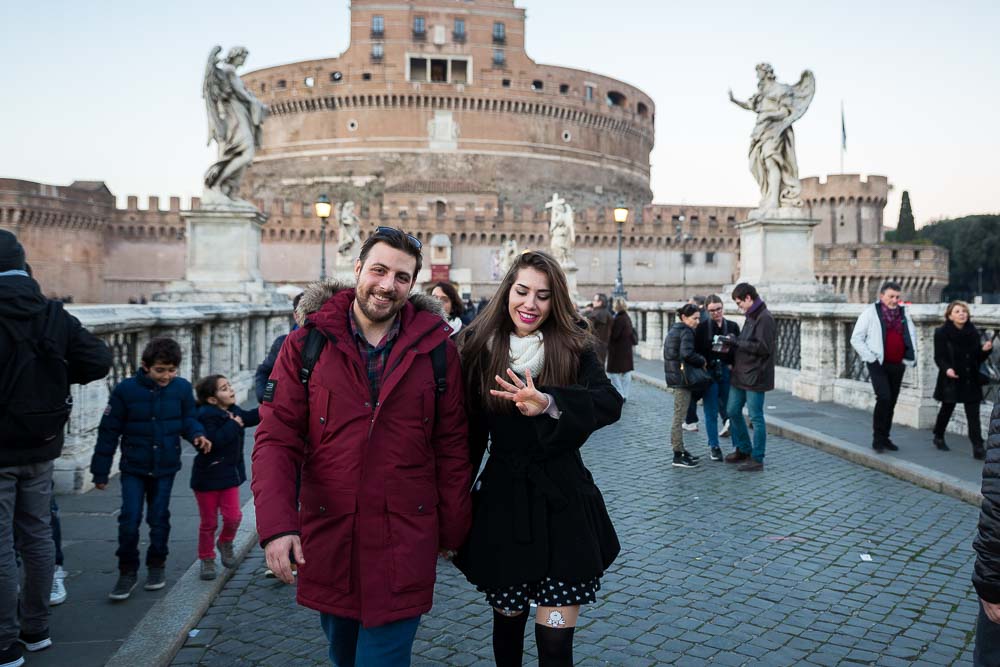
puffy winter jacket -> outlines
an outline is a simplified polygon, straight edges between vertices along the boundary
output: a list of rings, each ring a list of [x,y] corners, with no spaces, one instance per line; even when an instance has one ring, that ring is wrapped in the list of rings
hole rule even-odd
[[[978,594],[983,599],[992,603],[1000,603],[1000,401],[994,404],[988,430],[987,452],[982,474],[982,494],[983,498],[977,536],[972,545],[977,554],[972,580]]]
[[[675,387],[683,387],[685,383],[684,377],[681,372],[681,363],[695,367],[706,368],[707,360],[695,351],[694,329],[677,320],[672,326],[664,342],[663,352],[665,377],[668,386]]]
[[[179,376],[163,388],[152,381],[141,368],[136,375],[121,382],[112,392],[99,427],[98,438],[91,464],[94,484],[107,483],[113,458],[120,441],[122,452],[119,467],[120,471],[132,474],[157,477],[175,474],[181,467],[181,436],[190,441],[206,433],[196,418],[196,407],[191,384]]]
[[[234,405],[227,410],[211,405],[204,405],[199,407],[197,416],[212,444],[209,453],[199,452],[193,461],[191,475],[191,488],[197,491],[212,491],[240,486],[247,479],[244,452],[244,438],[245,428],[258,425],[260,421],[259,409],[244,410]],[[239,416],[243,423],[242,427],[232,416]]]

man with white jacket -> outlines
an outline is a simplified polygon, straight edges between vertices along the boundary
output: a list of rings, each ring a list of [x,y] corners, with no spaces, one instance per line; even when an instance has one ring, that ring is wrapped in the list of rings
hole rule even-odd
[[[873,418],[873,448],[876,452],[897,451],[898,447],[889,439],[894,411],[906,366],[914,366],[917,360],[916,345],[916,332],[912,321],[899,304],[901,287],[898,283],[888,281],[881,286],[879,300],[865,308],[856,322],[851,338],[851,345],[867,365],[876,400]]]

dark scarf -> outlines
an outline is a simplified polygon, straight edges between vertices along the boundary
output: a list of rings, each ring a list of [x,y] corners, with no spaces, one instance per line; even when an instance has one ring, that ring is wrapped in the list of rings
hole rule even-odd
[[[977,349],[980,347],[979,336],[979,332],[969,319],[961,329],[949,320],[944,324],[944,331],[947,339],[959,349],[963,346]]]
[[[903,329],[903,324],[902,309],[898,307],[894,309],[890,309],[880,302],[879,305],[887,331],[894,331],[902,333]]]
[[[746,317],[756,317],[759,312],[765,305],[762,299],[756,298],[751,306],[746,313]]]

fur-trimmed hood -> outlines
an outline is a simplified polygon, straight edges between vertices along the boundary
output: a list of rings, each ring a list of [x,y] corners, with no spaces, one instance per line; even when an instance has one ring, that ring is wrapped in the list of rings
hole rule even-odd
[[[341,281],[333,280],[312,283],[307,286],[304,291],[295,312],[297,321],[305,321],[308,315],[319,311],[327,301],[340,291],[354,288],[354,286]],[[437,299],[421,292],[412,292],[409,297],[409,302],[419,311],[426,311],[438,316],[442,319],[446,319],[443,307]]]

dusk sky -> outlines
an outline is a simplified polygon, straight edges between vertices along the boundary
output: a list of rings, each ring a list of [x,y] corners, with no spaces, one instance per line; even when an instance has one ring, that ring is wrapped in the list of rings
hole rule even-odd
[[[894,187],[884,216],[888,225],[897,223],[901,191],[909,190],[917,223],[974,213],[1000,213],[1000,41],[1000,4],[994,0],[945,2],[799,2],[653,3],[636,0],[517,0],[527,11],[527,51],[536,62],[581,68],[618,78],[644,89],[656,103],[656,145],[651,155],[654,202],[754,206],[760,194],[745,161],[754,116],[727,101],[729,87],[742,100],[755,91],[755,63],[772,62],[780,82],[795,83],[805,68],[815,72],[818,90],[811,107],[795,127],[801,177],[839,172],[841,102],[845,108],[848,142],[844,172],[887,175]],[[260,0],[226,3],[109,1],[93,3],[58,1],[6,3],[0,14],[0,60],[6,93],[0,109],[0,176],[59,184],[79,180],[104,180],[122,202],[126,195],[199,196],[201,174],[215,157],[208,146],[200,77],[211,46],[243,44],[251,51],[245,71],[299,60],[336,56],[348,46],[348,3],[310,0],[274,4]]]

